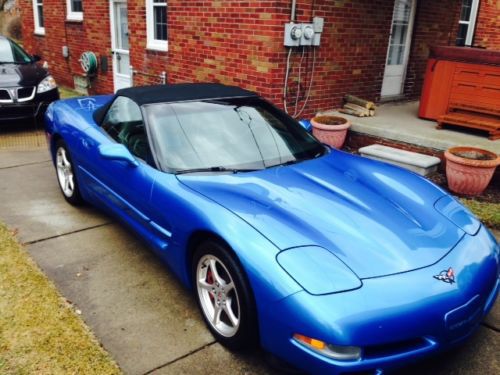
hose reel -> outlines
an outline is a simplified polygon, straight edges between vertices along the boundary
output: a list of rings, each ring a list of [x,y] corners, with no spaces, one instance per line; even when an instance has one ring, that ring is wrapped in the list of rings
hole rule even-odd
[[[90,51],[85,51],[87,52],[83,52],[78,61],[80,62],[83,71],[88,75],[92,75],[96,73],[97,71],[98,66],[98,62],[97,57],[95,53]]]

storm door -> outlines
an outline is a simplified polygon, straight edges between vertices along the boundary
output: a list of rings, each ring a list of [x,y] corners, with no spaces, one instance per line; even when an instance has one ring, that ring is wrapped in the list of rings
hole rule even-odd
[[[404,88],[404,84],[409,56],[416,4],[416,0],[395,0],[395,4],[393,12],[393,16],[385,69],[381,93],[381,97],[388,97],[402,95]]]
[[[129,87],[131,86],[131,73],[130,64],[129,41],[128,16],[127,5],[126,0],[112,0],[110,4],[111,22],[112,47],[113,61],[113,67],[114,89],[116,91],[122,88]]]

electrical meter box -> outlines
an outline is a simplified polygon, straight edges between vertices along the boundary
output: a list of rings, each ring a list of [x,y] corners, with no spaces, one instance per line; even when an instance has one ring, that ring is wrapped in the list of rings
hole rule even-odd
[[[286,24],[285,23],[284,41],[284,45],[288,47],[295,47],[300,45],[300,41],[302,36],[302,25],[291,22]]]
[[[324,19],[320,17],[314,17],[312,23],[296,23],[292,22],[285,24],[284,37],[284,46],[288,47],[309,46],[319,46],[324,24]]]

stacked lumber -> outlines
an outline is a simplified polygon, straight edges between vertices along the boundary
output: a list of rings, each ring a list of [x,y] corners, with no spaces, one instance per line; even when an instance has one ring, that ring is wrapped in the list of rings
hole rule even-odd
[[[346,95],[344,98],[344,106],[339,111],[339,112],[360,117],[367,117],[374,116],[376,107],[374,103],[360,98],[352,95]]]

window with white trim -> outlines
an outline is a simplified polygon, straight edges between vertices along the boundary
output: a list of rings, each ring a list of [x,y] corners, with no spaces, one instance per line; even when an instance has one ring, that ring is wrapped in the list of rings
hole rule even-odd
[[[168,47],[167,6],[167,0],[146,0],[146,10],[147,32],[147,48],[150,49],[163,51],[167,51]]]
[[[83,19],[83,9],[82,0],[66,0],[67,6],[67,20],[76,21],[82,21]]]
[[[472,45],[476,21],[479,3],[479,0],[462,0],[461,12],[460,13],[459,26],[456,41],[456,46],[470,46]]]
[[[45,35],[44,19],[43,6],[43,0],[33,0],[34,18],[34,30],[35,34],[44,35]]]

